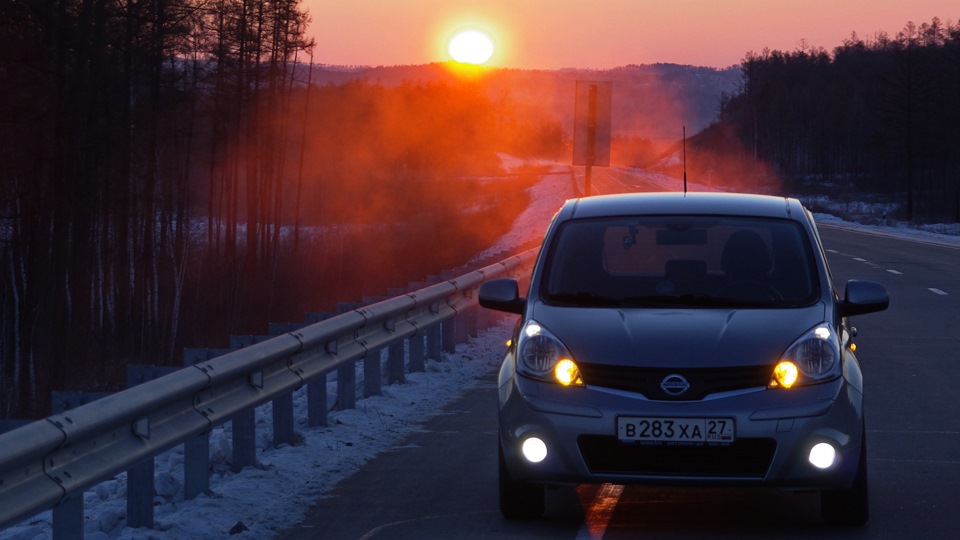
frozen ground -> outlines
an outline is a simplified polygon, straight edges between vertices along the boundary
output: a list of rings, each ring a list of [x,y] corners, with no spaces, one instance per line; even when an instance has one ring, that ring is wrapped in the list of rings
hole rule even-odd
[[[480,337],[458,347],[455,354],[447,355],[442,362],[428,362],[427,372],[409,374],[407,382],[383,387],[383,395],[359,400],[356,409],[329,413],[330,427],[307,428],[303,390],[296,392],[296,415],[303,444],[272,448],[270,405],[257,409],[259,466],[234,473],[229,468],[230,441],[229,426],[217,428],[211,433],[212,493],[187,501],[182,497],[183,448],[174,449],[156,458],[155,529],[132,529],[125,526],[126,474],[121,474],[84,494],[85,531],[87,539],[269,538],[277,531],[297,524],[308,506],[341,481],[360,469],[364,463],[416,428],[429,415],[456,399],[464,390],[477,384],[479,377],[496,369],[512,324],[509,320],[482,333]],[[500,253],[541,238],[550,216],[572,192],[569,168],[559,166],[531,190],[532,206],[515,221],[513,230],[488,252]],[[824,225],[850,227],[874,233],[909,237],[960,246],[960,237],[901,226],[863,226],[822,214],[817,217]],[[51,512],[47,511],[0,533],[0,539],[46,539],[51,537]],[[518,165],[505,159],[505,166]],[[362,371],[357,375],[362,385]]]
[[[406,383],[383,386],[383,395],[358,400],[357,409],[329,412],[329,427],[309,428],[306,424],[305,389],[295,393],[295,413],[303,444],[273,448],[271,440],[272,412],[269,404],[257,409],[259,467],[247,468],[237,474],[230,471],[230,425],[214,429],[210,438],[210,457],[214,471],[210,485],[212,493],[189,501],[183,499],[183,450],[180,446],[156,458],[155,529],[133,529],[125,526],[126,502],[126,474],[121,474],[87,492],[84,497],[85,539],[191,539],[210,538],[263,539],[300,521],[306,508],[341,480],[359,470],[364,463],[413,430],[429,416],[473,386],[481,376],[496,369],[513,323],[508,320],[483,332],[469,343],[458,345],[455,354],[445,356],[442,362],[428,361],[426,372],[408,374]],[[541,238],[551,215],[572,192],[569,168],[559,167],[531,189],[532,204],[516,221],[512,231],[487,253],[501,253]],[[0,532],[0,539],[50,539],[52,532],[52,512],[48,511]],[[521,163],[505,158],[507,168]],[[327,392],[331,400],[335,398],[335,385]],[[362,369],[358,369],[357,380],[362,387]]]

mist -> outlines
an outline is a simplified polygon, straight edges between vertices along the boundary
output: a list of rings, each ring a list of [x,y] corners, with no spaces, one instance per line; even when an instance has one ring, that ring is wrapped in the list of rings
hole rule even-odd
[[[194,9],[191,1],[148,4],[104,1],[93,22],[79,0],[53,3],[18,3],[0,8],[4,72],[0,115],[7,124],[0,147],[2,222],[0,301],[4,316],[0,336],[0,416],[40,417],[48,413],[51,390],[113,391],[125,387],[127,364],[182,365],[184,347],[226,348],[231,334],[264,335],[269,323],[302,322],[306,313],[331,314],[348,304],[381,297],[462,265],[495,242],[529,203],[526,188],[538,180],[541,163],[569,163],[575,79],[615,77],[616,162],[632,166],[654,160],[682,125],[703,125],[705,112],[690,112],[706,87],[688,82],[730,75],[712,70],[682,77],[677,66],[629,67],[616,73],[480,70],[467,74],[439,65],[422,66],[422,78],[402,67],[353,73],[330,82],[312,69],[312,45],[305,37],[306,16],[295,1],[273,3],[274,9],[257,11],[258,1],[224,2],[221,10]],[[529,162],[527,170],[501,170],[503,155]]]

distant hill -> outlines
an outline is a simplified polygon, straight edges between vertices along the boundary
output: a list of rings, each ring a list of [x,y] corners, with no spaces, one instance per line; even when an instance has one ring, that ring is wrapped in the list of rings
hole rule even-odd
[[[654,139],[680,139],[684,125],[689,135],[703,129],[717,118],[721,97],[724,93],[733,94],[738,90],[741,79],[740,67],[718,69],[671,64],[631,65],[605,70],[570,69],[548,70],[487,69],[473,79],[487,86],[487,92],[491,99],[509,99],[541,109],[560,119],[567,133],[572,132],[576,80],[613,81],[613,136],[639,136]],[[311,80],[318,85],[339,85],[358,80],[389,86],[410,82],[432,82],[455,81],[460,77],[443,63],[409,66],[352,67],[314,66]],[[307,80],[304,73],[300,80]]]

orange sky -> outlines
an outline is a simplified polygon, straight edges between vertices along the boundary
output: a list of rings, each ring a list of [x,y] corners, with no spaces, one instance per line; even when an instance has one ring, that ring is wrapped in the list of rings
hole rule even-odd
[[[309,32],[316,38],[315,62],[336,65],[404,65],[446,61],[445,43],[458,28],[471,27],[492,33],[498,47],[490,65],[531,69],[552,69],[568,67],[601,68],[661,62],[718,67],[736,66],[748,51],[760,52],[764,48],[794,51],[802,41],[831,50],[854,31],[866,39],[881,30],[893,35],[909,21],[921,24],[937,16],[944,22],[960,20],[960,3],[956,0],[487,0],[301,0],[313,19]]]

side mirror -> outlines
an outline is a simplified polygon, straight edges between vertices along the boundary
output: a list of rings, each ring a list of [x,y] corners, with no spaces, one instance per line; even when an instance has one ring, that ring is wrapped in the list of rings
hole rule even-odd
[[[849,280],[846,285],[843,302],[840,307],[841,316],[850,316],[876,312],[884,310],[889,306],[889,296],[884,286],[876,282],[860,280]]]
[[[525,306],[525,300],[519,296],[519,288],[517,280],[510,278],[501,278],[488,281],[482,284],[479,289],[479,304],[483,307],[500,311],[517,314],[521,314]]]

